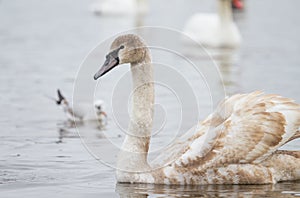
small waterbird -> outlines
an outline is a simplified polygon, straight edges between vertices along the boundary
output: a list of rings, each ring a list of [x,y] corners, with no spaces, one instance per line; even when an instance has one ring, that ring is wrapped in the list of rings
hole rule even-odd
[[[72,107],[65,97],[64,97],[61,92],[58,88],[57,93],[58,99],[55,99],[57,105],[58,105],[62,108],[68,119],[68,120],[73,121],[95,120],[97,120],[106,123],[107,119],[107,115],[104,110],[104,102],[101,100],[96,100],[92,109],[94,112],[89,114],[89,110],[91,105],[89,105],[85,103],[77,104],[76,106]],[[96,116],[92,116],[95,115],[96,113]]]

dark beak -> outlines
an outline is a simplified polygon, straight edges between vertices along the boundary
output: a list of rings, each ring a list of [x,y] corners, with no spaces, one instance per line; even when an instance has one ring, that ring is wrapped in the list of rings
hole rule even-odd
[[[60,90],[58,88],[57,92],[58,96],[58,100],[56,101],[57,105],[60,105],[63,99],[64,100],[65,99],[63,95],[62,95]]]
[[[116,58],[110,55],[107,55],[106,60],[102,67],[100,69],[94,76],[94,80],[96,80],[100,77],[107,73],[108,72],[112,69],[119,64],[119,59],[117,56]]]

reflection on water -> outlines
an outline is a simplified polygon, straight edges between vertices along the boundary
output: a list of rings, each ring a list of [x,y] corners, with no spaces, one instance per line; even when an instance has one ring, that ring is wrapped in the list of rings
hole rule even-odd
[[[136,198],[157,197],[239,197],[243,198],[264,197],[289,197],[300,196],[300,183],[280,183],[273,185],[212,185],[190,186],[171,186],[161,185],[139,184],[116,184],[116,191],[120,196],[122,198],[127,198],[132,197]]]
[[[103,133],[106,131],[107,121],[107,119],[97,120],[79,120],[73,121],[68,119],[64,121],[60,121],[57,123],[58,131],[58,139],[55,143],[63,143],[63,139],[68,138],[78,138],[81,132],[83,135],[83,131],[87,131],[90,133],[94,133],[95,137],[99,138],[103,138],[105,137]],[[79,134],[77,133],[80,132]]]
[[[199,45],[184,45],[184,54],[191,60],[196,63],[199,68],[208,76],[208,81],[212,95],[212,96],[216,98],[215,103],[223,99],[225,95],[228,96],[241,92],[240,83],[240,77],[242,73],[242,69],[241,65],[238,65],[239,53],[240,52],[239,48],[213,48],[203,47]],[[217,78],[211,71],[215,73],[219,73],[219,76]],[[213,71],[212,67],[217,69],[217,71]],[[219,81],[213,81],[217,79]],[[209,81],[212,80],[212,82]]]
[[[220,49],[218,54],[219,54],[217,58],[213,60],[215,60],[218,66],[221,73],[222,79],[223,80],[219,83],[222,83],[225,89],[226,95],[230,96],[232,95],[240,92],[239,83],[239,79],[241,67],[237,65],[238,51],[239,53],[238,49]]]

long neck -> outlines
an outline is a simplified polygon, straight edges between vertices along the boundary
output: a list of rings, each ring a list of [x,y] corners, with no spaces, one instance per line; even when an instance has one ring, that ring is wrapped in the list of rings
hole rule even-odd
[[[128,131],[127,133],[120,152],[118,158],[117,166],[119,170],[134,171],[146,171],[149,167],[147,161],[147,155],[149,147],[152,125],[153,113],[154,95],[153,72],[151,61],[148,50],[147,49],[143,62],[133,63],[131,65],[132,79],[133,83],[132,100],[132,107],[131,118]]]
[[[232,13],[231,0],[218,0],[218,13],[220,20],[221,24],[231,23],[232,21]]]

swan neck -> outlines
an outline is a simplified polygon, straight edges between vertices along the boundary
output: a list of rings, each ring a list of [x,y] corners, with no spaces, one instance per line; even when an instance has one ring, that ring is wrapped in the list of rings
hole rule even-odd
[[[153,72],[151,61],[148,49],[146,49],[145,57],[142,62],[131,63],[131,68],[133,87],[131,100],[132,106],[132,111],[131,111],[129,127],[118,158],[118,164],[119,170],[121,169],[129,171],[144,171],[148,169],[147,156],[148,153],[152,128],[153,113],[154,95]]]
[[[221,24],[228,23],[232,22],[233,18],[232,20],[232,12],[231,1],[229,0],[218,0],[218,13],[221,23]]]

